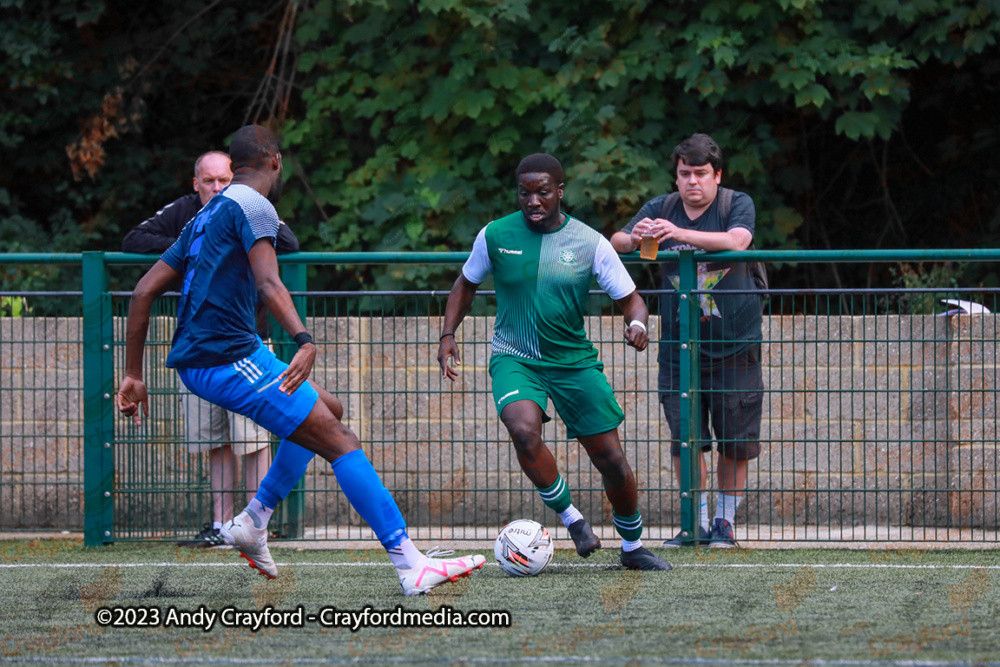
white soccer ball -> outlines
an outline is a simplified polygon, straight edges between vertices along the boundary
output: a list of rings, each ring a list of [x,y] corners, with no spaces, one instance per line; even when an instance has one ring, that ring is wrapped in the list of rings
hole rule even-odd
[[[500,532],[495,541],[494,550],[495,559],[503,571],[512,576],[533,576],[542,572],[553,559],[554,549],[550,535],[542,525],[532,520],[521,519],[508,523]]]

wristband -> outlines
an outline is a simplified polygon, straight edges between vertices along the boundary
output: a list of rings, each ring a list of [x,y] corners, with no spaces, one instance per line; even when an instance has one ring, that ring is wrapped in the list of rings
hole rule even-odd
[[[634,326],[639,326],[645,333],[647,330],[647,328],[645,324],[638,320],[634,320],[630,322],[629,327]]]
[[[440,336],[439,341],[444,340],[442,339],[448,336],[454,337],[454,334],[452,333],[445,333]]]
[[[294,340],[298,347],[300,348],[306,344],[313,343],[313,339],[309,333],[304,331],[294,336]]]

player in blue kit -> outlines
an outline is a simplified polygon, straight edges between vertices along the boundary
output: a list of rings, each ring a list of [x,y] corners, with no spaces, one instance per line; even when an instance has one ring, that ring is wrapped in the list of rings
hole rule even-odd
[[[396,569],[404,595],[416,595],[482,567],[486,559],[479,555],[445,559],[426,557],[407,536],[405,520],[353,434],[339,419],[343,411],[340,401],[308,379],[317,350],[298,316],[289,293],[280,281],[274,245],[279,223],[274,206],[282,187],[282,162],[276,137],[261,126],[244,126],[233,135],[230,150],[234,175],[231,185],[217,195],[186,226],[178,239],[137,284],[130,302],[126,338],[126,368],[117,397],[120,411],[140,424],[139,406],[149,416],[147,393],[142,377],[142,360],[152,302],[172,285],[181,284],[176,330],[166,366],[175,368],[186,387],[199,397],[250,418],[282,439],[277,454],[255,497],[246,509],[223,527],[223,536],[262,574],[274,579],[278,572],[267,545],[267,525],[273,511],[301,477],[315,453],[330,462],[343,492],[385,547]],[[259,298],[300,347],[289,365],[278,360],[255,333],[255,307]]]

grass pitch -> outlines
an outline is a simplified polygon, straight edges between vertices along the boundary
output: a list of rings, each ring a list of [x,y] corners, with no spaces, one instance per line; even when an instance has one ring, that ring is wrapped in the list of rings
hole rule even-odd
[[[267,582],[233,552],[135,543],[92,549],[68,540],[0,542],[0,661],[13,662],[280,664],[310,663],[423,664],[726,664],[1000,665],[1000,595],[995,585],[1000,567],[995,551],[845,550],[657,550],[676,566],[667,573],[638,573],[621,569],[615,549],[606,549],[585,560],[560,550],[548,570],[536,578],[516,579],[503,574],[489,556],[485,569],[425,596],[405,599],[382,551],[304,551],[274,547],[280,578]],[[301,627],[251,629],[217,625],[211,630],[171,627],[100,627],[95,620],[98,608],[140,607],[182,611],[268,608],[316,613],[322,608],[430,611],[442,609],[510,611],[509,628],[429,627],[345,629],[308,622]]]

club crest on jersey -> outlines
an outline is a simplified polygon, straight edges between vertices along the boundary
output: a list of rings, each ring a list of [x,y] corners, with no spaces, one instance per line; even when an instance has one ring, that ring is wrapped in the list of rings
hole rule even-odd
[[[565,249],[560,252],[559,260],[561,263],[568,264],[577,264],[577,257],[575,252],[571,249]]]

